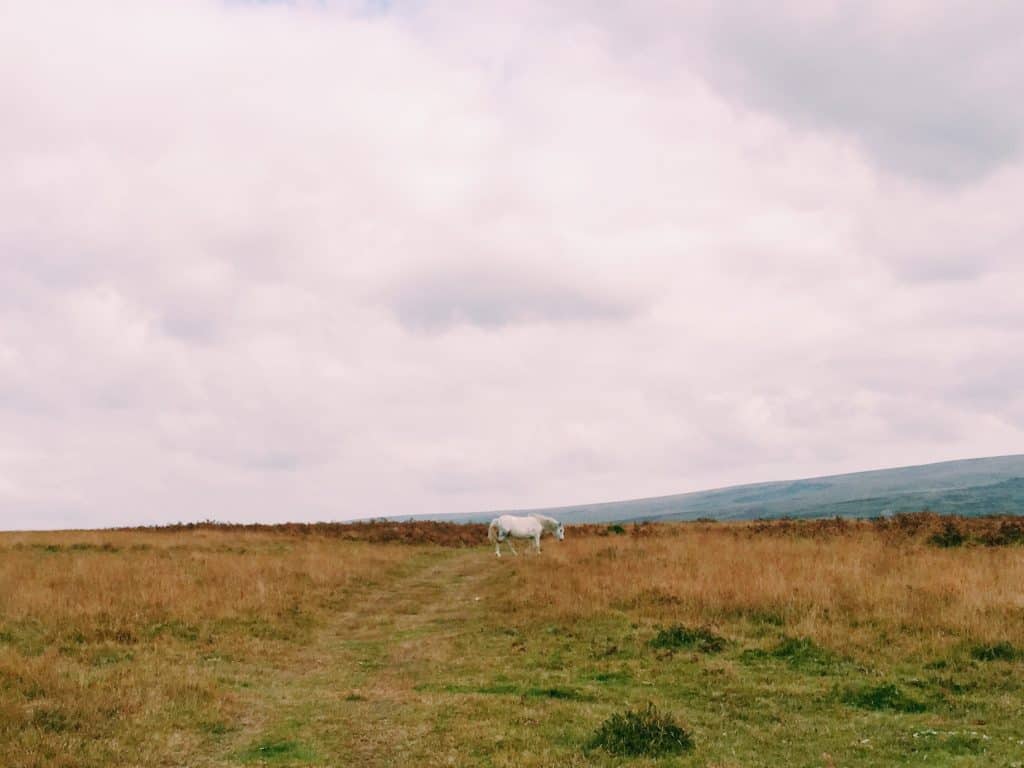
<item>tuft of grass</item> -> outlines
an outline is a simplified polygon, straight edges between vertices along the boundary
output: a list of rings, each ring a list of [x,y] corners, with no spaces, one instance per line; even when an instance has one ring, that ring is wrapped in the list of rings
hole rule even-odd
[[[630,683],[633,679],[632,675],[625,671],[613,671],[611,672],[600,672],[593,675],[592,679],[596,682],[608,684],[625,684]]]
[[[317,759],[313,750],[297,741],[286,739],[267,738],[255,743],[239,755],[239,760],[244,764],[274,765],[280,763],[291,763],[297,761],[308,762]]]
[[[959,756],[980,754],[985,751],[985,744],[982,736],[974,733],[952,733],[946,738],[939,741],[940,746],[948,753]]]
[[[937,749],[956,756],[976,755],[986,752],[986,742],[990,738],[984,734],[973,731],[951,731],[945,732],[932,729],[927,729],[913,733],[914,740],[929,749]]]
[[[198,724],[198,730],[203,733],[213,736],[222,736],[234,730],[231,725],[222,721],[200,721]]]
[[[772,657],[784,660],[795,666],[829,666],[836,661],[834,654],[817,644],[809,638],[803,637],[792,637],[786,636],[780,642],[770,653]]]
[[[783,627],[785,624],[785,620],[781,612],[768,609],[762,609],[760,610],[753,610],[746,612],[746,616],[752,623],[776,627]]]
[[[644,709],[636,710],[630,709],[613,715],[603,722],[586,746],[590,749],[601,749],[614,756],[657,756],[679,754],[692,750],[694,745],[691,734],[675,722],[671,716],[660,712],[651,702]]]
[[[981,644],[975,645],[970,648],[970,656],[974,659],[980,661],[1013,661],[1024,656],[1024,654],[1012,644],[1006,641],[1002,641],[992,644]]]
[[[612,524],[607,526],[607,531],[609,534],[622,535],[626,534],[626,529],[622,525],[618,524]]]
[[[535,687],[526,690],[524,695],[530,697],[549,698],[553,699],[582,701],[588,699],[577,691],[573,689],[554,687],[541,688]]]
[[[132,652],[119,649],[115,647],[100,647],[91,654],[90,661],[93,667],[100,667],[132,660],[134,656]]]
[[[904,694],[895,684],[889,683],[865,688],[847,690],[842,697],[844,703],[863,709],[878,710],[887,710],[908,713],[918,713],[927,710],[925,704]]]
[[[674,625],[667,628],[661,629],[650,642],[651,647],[663,649],[677,649],[684,648],[697,650],[704,653],[716,653],[724,650],[727,640],[706,628],[692,628],[680,625]]]
[[[47,708],[39,708],[33,714],[32,719],[32,723],[36,728],[53,733],[62,733],[68,731],[77,730],[76,725],[72,719],[68,717],[65,713],[57,709]]]

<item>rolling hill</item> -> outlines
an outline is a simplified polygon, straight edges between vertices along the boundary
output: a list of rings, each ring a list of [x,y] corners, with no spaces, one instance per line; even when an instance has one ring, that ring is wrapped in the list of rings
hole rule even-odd
[[[768,482],[651,498],[525,510],[505,510],[457,515],[436,515],[422,518],[468,522],[484,521],[504,512],[520,514],[535,512],[552,516],[566,523],[694,520],[698,518],[725,520],[782,517],[867,517],[928,509],[941,513],[974,516],[988,514],[1019,514],[1024,512],[1024,455],[970,459],[789,481]]]

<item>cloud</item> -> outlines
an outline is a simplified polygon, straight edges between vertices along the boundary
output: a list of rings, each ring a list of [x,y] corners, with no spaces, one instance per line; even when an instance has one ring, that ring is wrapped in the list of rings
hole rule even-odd
[[[1024,111],[1015,95],[1024,83],[1024,64],[1017,53],[1024,24],[1024,14],[1018,4],[1006,1],[980,5],[962,0],[870,2],[788,0],[734,5],[704,2],[676,4],[648,0],[623,6],[577,3],[576,15],[600,30],[628,66],[642,70],[652,80],[683,67],[699,73],[716,92],[744,108],[763,111],[811,134],[828,133],[859,148],[879,170],[940,187],[955,188],[979,181],[1018,159],[1024,127]]]
[[[720,6],[708,17],[707,72],[712,81],[748,104],[775,112],[811,130],[824,129],[846,134],[858,142],[882,169],[934,183],[956,185],[976,181],[1017,158],[1024,129],[1024,112],[1014,95],[1024,83],[1024,65],[1016,52],[1024,25],[1024,12],[1014,3],[994,3],[984,7],[954,1],[924,6],[910,3],[772,3],[738,9]]]
[[[211,518],[233,520],[325,519],[522,507],[657,495],[728,484],[1020,451],[1022,371],[1006,362],[1024,339],[1019,299],[1021,230],[1012,201],[1024,194],[1024,165],[984,127],[1001,124],[1015,142],[1017,111],[1002,85],[1016,77],[986,10],[955,29],[936,15],[883,15],[880,5],[852,26],[789,4],[775,17],[725,18],[709,6],[480,3],[467,10],[435,3],[396,3],[368,14],[362,4],[274,4],[100,0],[86,7],[7,2],[0,11],[0,211],[0,527],[95,526]],[[932,71],[892,52],[908,34],[925,62],[950,79],[950,98],[940,104]],[[980,128],[945,145],[928,126],[976,120]],[[835,80],[778,63],[785,42]],[[977,59],[986,39],[994,59]]]
[[[600,320],[622,320],[630,315],[630,308],[620,300],[588,293],[571,285],[559,284],[548,277],[528,275],[508,269],[468,266],[439,269],[433,272],[404,278],[394,294],[393,307],[400,322],[409,329],[438,332],[463,323],[491,329],[518,323],[541,322],[552,323]]]

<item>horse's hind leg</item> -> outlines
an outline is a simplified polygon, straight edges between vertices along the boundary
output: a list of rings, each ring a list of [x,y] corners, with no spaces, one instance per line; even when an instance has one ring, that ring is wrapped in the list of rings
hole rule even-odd
[[[539,534],[534,537],[534,542],[535,552],[539,554],[541,550],[540,543],[540,536]]]

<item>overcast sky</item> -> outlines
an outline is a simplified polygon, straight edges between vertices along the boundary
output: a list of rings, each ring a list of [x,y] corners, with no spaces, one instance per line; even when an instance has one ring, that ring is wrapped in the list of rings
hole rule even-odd
[[[1024,6],[1016,2],[769,2],[739,5],[664,1],[302,3],[118,0],[64,3],[0,0],[0,528],[94,527],[192,520],[285,521],[517,508],[652,496],[731,484],[1024,451]]]

